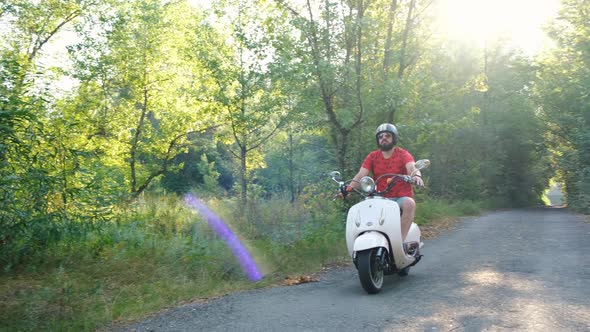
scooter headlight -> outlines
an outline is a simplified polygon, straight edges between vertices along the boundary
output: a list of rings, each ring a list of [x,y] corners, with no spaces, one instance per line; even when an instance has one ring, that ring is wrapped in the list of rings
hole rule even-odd
[[[364,176],[366,177],[361,178],[360,183],[360,188],[363,192],[368,193],[372,193],[375,189],[375,184],[374,180],[370,177],[368,176]]]

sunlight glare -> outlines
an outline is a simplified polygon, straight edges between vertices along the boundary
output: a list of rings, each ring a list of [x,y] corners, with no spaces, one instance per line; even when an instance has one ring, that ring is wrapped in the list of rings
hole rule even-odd
[[[190,0],[188,1],[191,5],[199,7],[206,10],[211,9],[211,1],[209,0]]]
[[[559,5],[559,0],[497,0],[493,1],[485,0],[439,0],[438,16],[439,32],[447,39],[473,43],[484,48],[486,43],[502,38],[508,40],[512,47],[522,49],[525,53],[533,54],[539,51],[547,41],[547,37],[543,33],[542,26],[555,16]]]

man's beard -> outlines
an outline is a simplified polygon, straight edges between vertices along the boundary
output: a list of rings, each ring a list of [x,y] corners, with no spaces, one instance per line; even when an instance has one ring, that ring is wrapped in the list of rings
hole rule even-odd
[[[395,145],[395,143],[393,142],[385,144],[380,144],[379,147],[382,151],[388,151],[392,149]]]

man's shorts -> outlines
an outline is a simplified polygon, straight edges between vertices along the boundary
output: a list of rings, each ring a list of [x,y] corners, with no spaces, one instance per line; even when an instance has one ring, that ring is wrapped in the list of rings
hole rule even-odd
[[[403,197],[398,197],[388,198],[388,199],[396,202],[400,208],[401,211],[402,209],[402,205],[404,200],[410,198],[406,196]]]

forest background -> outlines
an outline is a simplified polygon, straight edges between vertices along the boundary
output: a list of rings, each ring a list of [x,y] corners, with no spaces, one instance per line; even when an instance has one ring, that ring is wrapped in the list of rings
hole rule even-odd
[[[54,329],[92,330],[118,319],[132,319],[166,306],[246,287],[262,287],[286,275],[342,261],[345,202],[333,202],[334,185],[326,175],[335,168],[352,177],[368,152],[375,148],[374,128],[385,121],[397,124],[401,134],[400,144],[418,159],[431,159],[432,167],[424,172],[428,188],[418,193],[418,223],[434,223],[438,218],[477,212],[484,208],[519,207],[540,204],[551,182],[560,182],[570,208],[590,213],[590,2],[581,0],[563,0],[557,18],[545,27],[555,46],[532,57],[499,37],[486,39],[482,48],[442,38],[434,22],[436,2],[428,0],[219,0],[203,8],[181,0],[46,0],[10,0],[0,3],[0,211],[0,325],[9,330]],[[227,246],[199,215],[186,206],[184,196],[191,193],[219,215],[245,241],[267,278],[250,284]],[[67,50],[58,61],[48,59],[52,46],[68,38]]]

